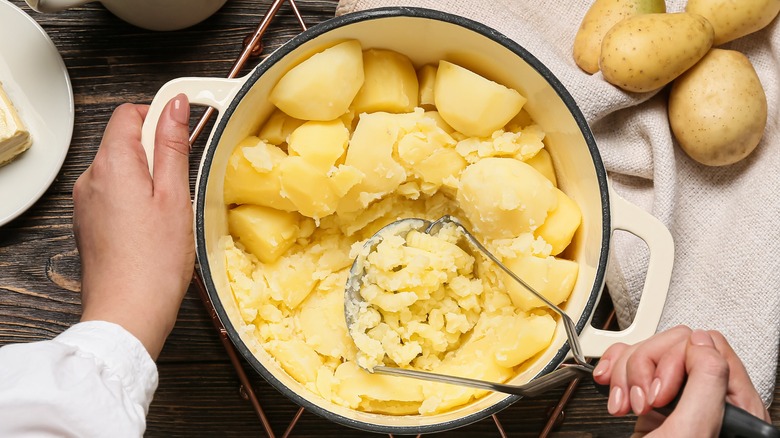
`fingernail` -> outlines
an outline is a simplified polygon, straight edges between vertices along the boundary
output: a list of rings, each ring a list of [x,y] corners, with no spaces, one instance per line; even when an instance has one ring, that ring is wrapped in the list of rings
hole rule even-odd
[[[622,389],[619,387],[612,388],[608,402],[608,411],[611,415],[615,415],[620,409],[623,403],[622,396],[623,398]]]
[[[593,376],[600,376],[604,374],[605,374],[609,367],[609,360],[603,359],[599,361],[597,365],[593,371]]]
[[[171,116],[176,122],[187,125],[189,124],[189,116],[190,112],[189,103],[187,97],[183,94],[178,94],[173,100],[170,111]]]
[[[690,342],[694,345],[703,346],[714,346],[713,340],[710,335],[706,332],[702,330],[694,330],[691,334],[690,338]]]
[[[647,402],[648,402],[649,406],[653,404],[661,390],[661,382],[659,378],[655,378],[651,384]]]
[[[630,402],[633,412],[638,415],[644,412],[645,406],[645,399],[646,401],[644,390],[640,387],[636,386],[632,386],[630,390]]]

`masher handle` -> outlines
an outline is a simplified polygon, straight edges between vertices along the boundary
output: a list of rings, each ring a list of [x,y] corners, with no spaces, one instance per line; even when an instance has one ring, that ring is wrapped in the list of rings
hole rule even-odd
[[[744,410],[730,403],[726,402],[721,427],[720,438],[780,438],[780,430],[768,423]],[[662,407],[654,408],[655,411],[667,416],[671,414],[680,400],[682,389],[675,398],[668,404]],[[607,385],[598,384],[594,379],[593,383],[597,391],[603,395],[609,397],[610,387]]]

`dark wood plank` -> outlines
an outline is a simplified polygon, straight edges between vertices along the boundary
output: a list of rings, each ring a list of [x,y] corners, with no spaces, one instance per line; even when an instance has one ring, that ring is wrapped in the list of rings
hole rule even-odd
[[[80,308],[80,265],[71,229],[73,184],[93,159],[105,125],[115,107],[124,102],[148,103],[163,83],[181,76],[224,77],[241,49],[241,40],[255,29],[271,0],[230,0],[217,14],[197,26],[180,31],[163,33],[143,31],[119,20],[97,3],[55,14],[36,14],[21,0],[12,0],[43,26],[62,55],[72,80],[76,109],[76,120],[72,144],[62,170],[43,198],[19,218],[0,228],[0,345],[49,339],[79,320]],[[201,436],[263,436],[263,430],[249,403],[240,397],[238,380],[196,290],[190,287],[179,314],[179,319],[159,360],[160,384],[149,413],[147,437]],[[633,427],[634,417],[612,418],[606,413],[605,400],[588,385],[580,387],[565,413],[565,419],[555,437],[628,436]],[[535,400],[522,400],[497,415],[509,436],[537,437],[547,412],[561,394],[560,389]],[[245,366],[276,434],[281,435],[299,408]],[[291,434],[296,437],[334,436],[355,437],[369,435],[334,423],[306,411]],[[283,7],[264,39],[266,55],[300,31],[289,7]],[[333,16],[337,0],[297,0],[307,24],[314,25]],[[447,437],[500,436],[493,421],[489,418],[473,425],[439,435]],[[195,144],[191,167],[194,175],[206,135]],[[780,406],[770,408],[774,418],[780,418]],[[193,122],[201,111],[193,110]]]

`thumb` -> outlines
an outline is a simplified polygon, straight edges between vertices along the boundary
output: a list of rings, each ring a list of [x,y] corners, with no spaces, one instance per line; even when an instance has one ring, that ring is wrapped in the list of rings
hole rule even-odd
[[[715,347],[712,337],[706,331],[696,330],[691,333],[686,351],[686,361],[687,381],[678,405],[664,424],[664,427],[670,426],[670,430],[693,430],[701,432],[701,436],[717,436],[721,426],[724,410],[729,374],[729,365]]]
[[[155,193],[180,194],[184,196],[184,192],[189,200],[189,154],[190,150],[189,137],[189,117],[190,109],[187,97],[183,94],[179,94],[168,103],[161,113],[155,135],[155,147],[154,156],[155,168],[153,179]]]

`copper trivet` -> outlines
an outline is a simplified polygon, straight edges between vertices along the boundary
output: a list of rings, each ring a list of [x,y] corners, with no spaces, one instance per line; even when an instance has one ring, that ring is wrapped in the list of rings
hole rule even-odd
[[[196,269],[193,278],[201,298],[218,333],[219,338],[236,372],[240,382],[239,393],[241,397],[250,402],[262,424],[268,438],[277,438],[267,418],[241,362],[240,358],[222,323],[219,319],[214,306],[209,297],[202,279]],[[289,3],[294,14],[302,30],[306,31],[307,27],[294,0],[274,0],[253,33],[244,38],[242,51],[236,60],[227,77],[234,78],[240,73],[249,59],[259,57],[263,51],[262,39],[272,20],[285,2]],[[544,428],[540,434],[540,438],[547,438],[551,432],[560,427],[564,418],[564,408],[574,393],[580,382],[579,378],[570,382],[560,399],[551,409],[548,413],[548,419]],[[203,131],[214,112],[214,108],[208,107],[201,116],[193,129],[189,139],[190,145],[194,144]],[[305,410],[301,406],[288,425],[281,438],[286,438],[290,436],[295,426]],[[492,418],[500,437],[504,438],[508,437],[497,415],[493,413]],[[607,318],[604,328],[608,328],[612,325],[614,318],[614,309]],[[393,434],[387,434],[392,438]]]

